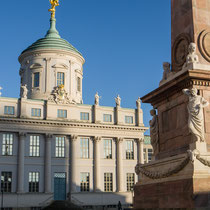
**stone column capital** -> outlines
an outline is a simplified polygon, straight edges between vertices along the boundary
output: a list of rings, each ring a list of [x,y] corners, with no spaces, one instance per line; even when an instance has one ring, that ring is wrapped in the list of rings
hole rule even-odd
[[[47,140],[48,140],[52,139],[53,135],[54,134],[46,133],[45,136]]]
[[[119,144],[123,142],[124,138],[121,137],[117,137],[116,139],[116,143]]]
[[[93,141],[97,143],[101,141],[102,137],[100,136],[94,136],[93,139]]]
[[[140,138],[136,139],[136,142],[139,143],[144,143],[144,138]]]
[[[44,58],[44,61],[51,61],[52,58]]]
[[[19,132],[19,137],[26,137],[27,133],[25,132]]]
[[[77,135],[71,135],[71,141],[77,141],[78,137]]]

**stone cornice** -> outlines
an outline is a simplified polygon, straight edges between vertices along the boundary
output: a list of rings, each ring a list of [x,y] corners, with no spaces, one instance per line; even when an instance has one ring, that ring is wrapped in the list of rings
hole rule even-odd
[[[64,127],[62,126],[77,128],[86,128],[99,129],[103,129],[124,130],[137,131],[141,132],[145,132],[148,128],[143,126],[142,127],[132,126],[112,125],[101,124],[87,123],[83,123],[67,122],[63,122],[43,120],[28,119],[10,118],[0,118],[0,124],[3,123],[9,123],[11,126],[11,124],[34,125],[53,126]]]
[[[148,94],[142,97],[141,99],[143,103],[151,103],[155,108],[157,104],[161,102],[161,101],[166,100],[175,93],[180,92],[185,88],[188,88],[194,85],[205,86],[210,86],[210,78],[209,71],[205,70],[187,70],[173,79],[162,85]]]

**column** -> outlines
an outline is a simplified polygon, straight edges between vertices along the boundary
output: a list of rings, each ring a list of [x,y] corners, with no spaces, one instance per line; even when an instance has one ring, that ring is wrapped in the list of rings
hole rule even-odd
[[[72,135],[71,138],[71,186],[70,191],[72,192],[76,192],[76,177],[77,179],[76,174],[76,142],[78,138],[78,136],[74,135]]]
[[[45,180],[45,193],[51,193],[51,185],[52,181],[51,172],[51,142],[53,135],[51,134],[46,134],[45,139],[45,164],[44,168],[45,174],[44,178]]]
[[[100,172],[100,145],[101,137],[94,137],[94,185],[93,183],[94,187],[94,192],[100,191],[100,175],[101,177]]]
[[[122,192],[123,190],[123,184],[122,186],[123,180],[123,167],[122,158],[123,160],[122,153],[122,146],[123,138],[118,138],[116,139],[117,153],[117,192]]]
[[[138,139],[138,163],[143,164],[144,164],[144,139],[142,138],[140,139]]]
[[[20,132],[22,133],[19,133],[18,151],[18,166],[17,175],[18,179],[17,180],[17,192],[19,193],[23,193],[24,191],[24,159],[25,153],[24,149],[25,145],[24,146],[25,142],[26,133]]]

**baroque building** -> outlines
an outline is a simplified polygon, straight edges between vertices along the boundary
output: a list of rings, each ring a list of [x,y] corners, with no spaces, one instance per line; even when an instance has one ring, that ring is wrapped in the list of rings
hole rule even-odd
[[[0,97],[0,149],[1,197],[3,207],[11,208],[22,207],[34,209],[49,205],[54,200],[69,200],[77,205],[89,207],[100,206],[110,206],[117,205],[120,200],[122,205],[129,206],[132,202],[133,184],[139,180],[134,171],[135,164],[151,161],[152,148],[148,137],[144,138],[144,133],[147,129],[143,123],[143,114],[139,98],[136,102],[136,109],[121,108],[121,100],[119,96],[115,99],[117,107],[105,107],[99,105],[99,96],[96,92],[94,105],[83,104],[82,95],[83,65],[85,61],[81,53],[68,42],[61,38],[56,28],[56,22],[52,4],[50,27],[45,37],[38,40],[21,53],[19,57],[21,83],[20,98],[12,98]]]

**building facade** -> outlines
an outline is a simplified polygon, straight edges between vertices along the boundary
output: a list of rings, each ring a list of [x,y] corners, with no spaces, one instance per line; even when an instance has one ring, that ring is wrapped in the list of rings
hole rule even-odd
[[[148,162],[151,158],[151,146],[147,137],[144,145],[144,133],[147,129],[143,123],[143,114],[139,98],[136,102],[136,109],[122,108],[120,96],[116,97],[116,107],[106,107],[98,105],[100,97],[96,93],[94,105],[83,105],[82,94],[83,66],[84,60],[80,52],[65,40],[61,38],[55,27],[55,18],[51,17],[49,30],[44,38],[40,39],[23,51],[19,58],[21,83],[20,98],[0,98],[0,150],[1,198],[4,207],[10,208],[23,207],[32,209],[49,205],[54,200],[70,200],[74,203],[86,207],[102,206],[110,207],[120,202],[124,205],[132,204],[133,184],[139,180],[134,170],[137,163]]]

